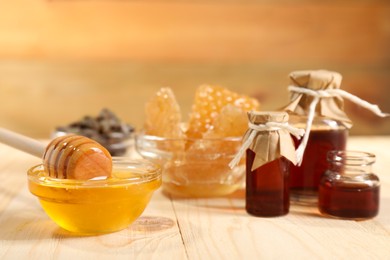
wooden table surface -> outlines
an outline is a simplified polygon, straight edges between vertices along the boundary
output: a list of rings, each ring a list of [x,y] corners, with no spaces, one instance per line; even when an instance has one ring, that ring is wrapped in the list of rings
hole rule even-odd
[[[179,259],[390,259],[390,175],[387,171],[390,167],[390,137],[381,137],[351,137],[349,141],[349,149],[372,152],[378,155],[374,170],[381,180],[381,205],[379,215],[374,219],[363,221],[352,221],[331,219],[320,216],[316,208],[292,205],[287,216],[275,218],[258,218],[247,215],[244,208],[244,193],[240,191],[226,198],[210,199],[171,199],[162,194],[160,190],[155,193],[150,204],[140,218],[130,227],[119,232],[97,236],[76,236],[58,227],[46,216],[35,197],[28,192],[26,177],[26,169],[41,161],[29,155],[0,144],[0,259]]]

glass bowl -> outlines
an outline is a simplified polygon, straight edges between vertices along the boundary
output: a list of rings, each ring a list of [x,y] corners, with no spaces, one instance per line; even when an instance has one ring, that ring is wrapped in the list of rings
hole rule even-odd
[[[228,165],[235,155],[241,146],[242,137],[238,137],[215,139],[171,139],[141,134],[135,135],[135,147],[137,151],[142,157],[160,165],[162,169],[163,187],[164,192],[177,196],[184,197],[214,197],[227,195],[234,192],[243,185],[245,176],[245,158],[241,159],[240,163],[232,169]]]
[[[93,234],[106,233],[118,231],[127,227],[135,221],[142,213],[149,202],[154,191],[161,186],[161,169],[156,165],[145,160],[132,160],[125,158],[117,158],[113,157],[113,176],[109,178],[104,177],[87,180],[58,179],[49,177],[45,171],[43,165],[38,165],[33,167],[28,170],[28,186],[31,193],[38,197],[39,201],[47,215],[56,223],[61,227],[69,231],[84,234]]]

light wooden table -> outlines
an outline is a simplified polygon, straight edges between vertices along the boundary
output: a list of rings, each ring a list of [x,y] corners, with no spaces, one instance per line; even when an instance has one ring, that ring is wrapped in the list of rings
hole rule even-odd
[[[331,219],[320,216],[317,209],[293,205],[288,216],[276,218],[257,218],[247,215],[244,208],[244,192],[238,192],[228,198],[208,199],[169,199],[160,192],[156,192],[150,204],[137,222],[123,231],[99,236],[75,236],[59,228],[45,215],[36,198],[29,193],[26,183],[26,169],[32,165],[39,163],[39,159],[0,144],[0,259],[170,259],[327,259],[390,259],[390,175],[388,171],[390,167],[390,137],[350,137],[349,149],[369,151],[378,155],[374,170],[381,179],[381,206],[379,215],[371,220],[357,222]]]

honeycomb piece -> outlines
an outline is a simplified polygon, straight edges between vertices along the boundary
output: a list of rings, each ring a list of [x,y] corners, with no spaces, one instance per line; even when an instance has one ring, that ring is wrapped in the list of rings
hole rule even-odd
[[[190,114],[188,126],[187,137],[192,138],[202,138],[204,133],[206,133],[212,126],[214,120],[225,106],[229,104],[242,109],[245,111],[258,110],[259,104],[257,100],[244,95],[240,95],[236,93],[219,86],[202,85],[196,90],[194,102],[191,113]]]
[[[216,153],[214,154],[222,153],[220,154],[226,153],[235,154],[239,149],[241,145],[241,142],[239,142],[235,139],[231,139],[231,137],[242,137],[245,133],[248,127],[248,121],[246,112],[242,109],[229,104],[222,108],[221,112],[216,116],[210,128],[203,135],[203,139],[198,139],[192,142],[191,145],[187,144],[188,152],[201,153]]]
[[[146,134],[151,135],[168,138],[183,138],[184,134],[181,128],[181,113],[180,108],[177,102],[173,92],[170,88],[162,88],[145,104],[145,120],[144,129]]]
[[[248,127],[248,120],[247,113],[243,109],[230,104],[228,104],[222,108],[220,113],[215,117],[209,129],[204,133],[203,138],[206,139],[213,138],[236,137],[240,137],[244,135]]]

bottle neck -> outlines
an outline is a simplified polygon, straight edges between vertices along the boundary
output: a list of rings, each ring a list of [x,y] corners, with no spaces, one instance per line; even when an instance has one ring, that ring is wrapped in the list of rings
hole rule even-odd
[[[354,151],[332,151],[328,153],[328,161],[330,165],[330,170],[332,171],[341,173],[347,175],[357,175],[364,174],[372,172],[372,166],[375,161],[375,155],[370,153]]]

